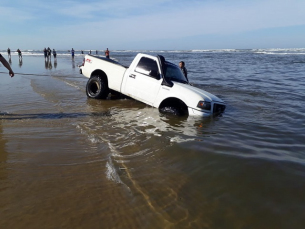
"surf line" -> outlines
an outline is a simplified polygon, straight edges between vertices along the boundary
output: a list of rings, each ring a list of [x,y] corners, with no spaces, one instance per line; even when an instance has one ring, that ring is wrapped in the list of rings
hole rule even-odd
[[[27,75],[40,76],[50,76],[52,75],[40,74],[33,74],[19,73],[15,73],[14,71],[14,75]],[[0,73],[7,74],[9,73],[7,72],[0,72]]]

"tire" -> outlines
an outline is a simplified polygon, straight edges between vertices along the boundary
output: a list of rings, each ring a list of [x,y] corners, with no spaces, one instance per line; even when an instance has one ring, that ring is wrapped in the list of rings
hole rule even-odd
[[[169,114],[175,115],[178,116],[182,116],[183,114],[180,110],[175,107],[171,106],[165,106],[167,107],[160,108],[159,111],[160,113]]]
[[[98,99],[106,99],[108,95],[109,91],[108,85],[107,84],[105,80],[98,76],[92,76],[88,81],[86,87],[86,93],[89,98]]]

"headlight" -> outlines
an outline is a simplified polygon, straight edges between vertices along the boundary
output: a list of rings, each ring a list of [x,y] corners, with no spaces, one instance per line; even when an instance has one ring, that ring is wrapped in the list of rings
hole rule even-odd
[[[211,110],[211,103],[206,101],[199,101],[198,105],[197,106],[198,108],[206,110]]]

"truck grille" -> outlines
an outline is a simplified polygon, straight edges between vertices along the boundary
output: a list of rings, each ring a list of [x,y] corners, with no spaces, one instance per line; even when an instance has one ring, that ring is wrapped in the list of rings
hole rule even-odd
[[[217,104],[215,103],[213,107],[213,113],[215,114],[219,113],[223,113],[226,107],[226,106],[221,104]]]

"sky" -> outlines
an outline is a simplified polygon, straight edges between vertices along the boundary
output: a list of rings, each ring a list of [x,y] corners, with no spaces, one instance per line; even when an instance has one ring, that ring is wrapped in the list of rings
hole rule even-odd
[[[77,50],[103,50],[107,48],[111,50],[191,50],[224,49],[289,48],[305,48],[305,0],[131,0],[52,0],[48,1],[42,0],[1,0],[0,7],[0,13],[2,17],[0,24],[2,32],[0,38],[1,50],[9,48],[13,50],[19,48],[23,50],[29,49],[40,50],[47,47],[63,50],[73,48]]]

